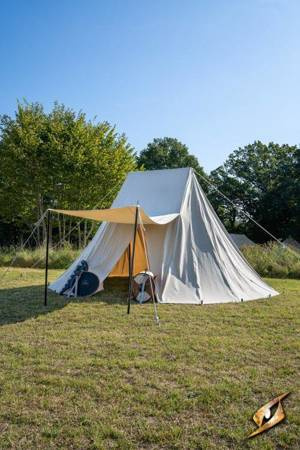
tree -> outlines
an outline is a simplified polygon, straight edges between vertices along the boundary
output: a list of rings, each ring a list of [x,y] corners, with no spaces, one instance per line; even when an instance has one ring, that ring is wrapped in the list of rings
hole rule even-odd
[[[168,169],[175,168],[190,167],[194,169],[202,175],[205,175],[203,169],[200,165],[197,158],[189,153],[188,147],[176,139],[174,138],[164,137],[166,138],[155,138],[152,142],[148,144],[146,148],[142,150],[138,158],[138,163],[139,167],[142,167],[147,170],[162,169]]]
[[[300,238],[299,222],[300,178],[300,150],[298,146],[280,145],[272,142],[267,145],[259,141],[255,142],[233,152],[222,166],[211,173],[211,179],[225,195],[278,238],[285,238],[291,235],[296,239]],[[232,232],[236,229],[246,232],[250,237],[259,242],[269,240],[268,236],[241,213],[237,212],[230,204],[219,195],[211,191],[210,198],[218,213]]]
[[[136,168],[135,155],[125,136],[120,134],[107,122],[95,123],[87,120],[82,112],[78,113],[60,104],[56,103],[48,115],[39,103],[19,103],[15,117],[0,116],[0,158],[1,162],[0,183],[0,222],[12,224],[25,231],[33,225],[47,208],[61,208],[78,209],[108,206],[118,191],[128,172]],[[100,201],[104,196],[105,200],[101,205]]]

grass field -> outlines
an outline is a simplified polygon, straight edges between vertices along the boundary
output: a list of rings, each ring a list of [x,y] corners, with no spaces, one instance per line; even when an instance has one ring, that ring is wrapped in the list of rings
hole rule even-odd
[[[282,294],[272,299],[234,304],[203,306],[159,305],[160,328],[153,322],[153,305],[133,305],[130,317],[125,313],[126,284],[109,281],[104,292],[88,300],[67,301],[53,294],[49,295],[49,307],[43,307],[43,270],[12,269],[1,283],[0,298],[0,448],[27,449],[104,449],[108,448],[165,449],[295,449],[300,448],[300,347],[299,342],[300,280],[268,280]],[[286,391],[292,392],[282,403],[288,417],[283,423],[266,433],[251,440],[245,439],[256,427],[251,417],[257,409],[272,398]],[[53,279],[60,272],[52,270],[49,277]]]

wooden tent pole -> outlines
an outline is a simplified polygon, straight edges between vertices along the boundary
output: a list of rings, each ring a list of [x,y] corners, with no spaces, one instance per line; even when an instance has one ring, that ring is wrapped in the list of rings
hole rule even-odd
[[[145,229],[143,224],[141,220],[140,219],[141,225],[140,227],[141,231],[142,238],[145,254],[146,256],[147,270],[151,272],[149,256],[147,243],[145,235]],[[156,322],[158,325],[160,324],[156,305],[155,291],[154,288],[154,278],[153,280],[151,276],[149,276],[150,287],[152,300],[153,301],[155,317]]]
[[[44,296],[44,305],[47,306],[48,300],[48,270],[49,250],[49,244],[50,230],[51,212],[49,209],[47,212],[47,221],[46,240],[46,253],[45,272],[45,277]]]
[[[139,209],[139,205],[137,205],[135,215],[134,231],[133,240],[133,246],[132,253],[131,262],[129,265],[129,291],[127,305],[127,312],[129,315],[130,311],[131,301],[132,295],[132,291],[134,263],[135,252],[136,242],[137,229],[138,223]]]
[[[128,280],[130,279],[131,271],[131,243],[129,243],[127,251],[128,263]]]

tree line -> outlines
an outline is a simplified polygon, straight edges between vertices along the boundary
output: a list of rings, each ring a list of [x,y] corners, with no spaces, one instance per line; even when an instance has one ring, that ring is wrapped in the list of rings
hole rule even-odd
[[[245,212],[276,236],[283,239],[290,236],[300,241],[300,148],[296,145],[280,145],[272,142],[267,144],[258,141],[233,151],[222,165],[207,175],[196,157],[190,153],[188,147],[173,137],[156,138],[138,155],[123,134],[119,134],[114,126],[108,123],[88,120],[83,112],[77,112],[56,102],[51,111],[47,113],[40,103],[18,103],[14,117],[0,115],[0,246],[20,245],[47,208],[74,209],[109,208],[129,171],[187,167],[193,167],[198,175],[199,181],[229,232],[244,232],[256,242],[268,241],[268,236],[240,211]],[[55,215],[50,232],[52,241],[84,246],[98,227],[93,222],[81,221],[61,215]],[[41,246],[45,240],[46,224],[43,220],[30,241],[30,246]],[[216,187],[223,193],[238,207],[233,207],[212,185]],[[205,183],[203,177],[207,178],[212,184]]]

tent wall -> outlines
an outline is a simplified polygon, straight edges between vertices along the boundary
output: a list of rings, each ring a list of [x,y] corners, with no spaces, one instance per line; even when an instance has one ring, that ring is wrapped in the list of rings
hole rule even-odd
[[[133,226],[125,224],[106,223],[102,223],[94,237],[81,254],[70,267],[70,268],[49,286],[54,291],[59,293],[81,260],[84,260],[88,262],[89,270],[94,273],[99,277],[100,283],[99,290],[103,289],[103,282],[120,259],[127,248],[133,236]]]
[[[178,219],[168,225],[164,242],[164,251],[160,277],[160,301],[166,303],[206,303],[227,302],[256,299],[278,294],[277,292],[267,285],[249,265],[237,248],[232,242],[229,235],[206,198],[194,174],[191,172],[188,181],[188,186],[182,205],[182,210]]]
[[[81,260],[86,260],[89,266],[89,270],[94,273],[99,277],[100,283],[99,290],[103,290],[103,282],[108,276],[115,277],[128,277],[129,272],[128,253],[128,247],[130,244],[132,253],[132,241],[134,229],[133,225],[108,223],[103,223],[92,240],[82,253],[70,267],[67,271],[62,274],[57,280],[50,285],[51,289],[59,293]],[[136,249],[133,274],[135,274],[146,269],[147,265],[146,261],[145,252],[142,241],[140,231],[137,232]],[[157,226],[149,226],[155,228]]]

